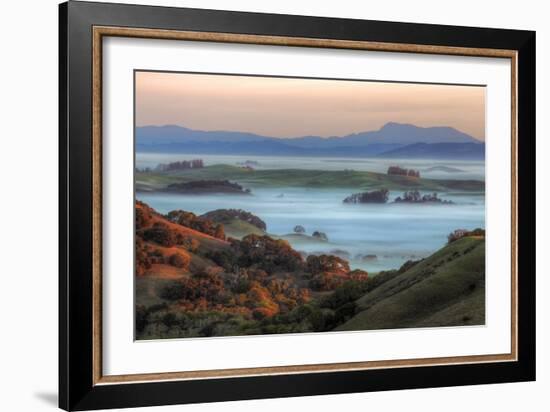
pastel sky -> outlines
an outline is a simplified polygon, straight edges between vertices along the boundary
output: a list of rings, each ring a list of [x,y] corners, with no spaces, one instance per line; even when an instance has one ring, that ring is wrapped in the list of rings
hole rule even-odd
[[[179,125],[198,130],[225,130],[242,131],[283,138],[311,135],[328,137],[378,129],[388,122],[409,123],[424,127],[437,126],[450,126],[469,134],[480,140],[485,139],[485,87],[351,81],[197,74],[145,72],[136,72],[136,125]]]

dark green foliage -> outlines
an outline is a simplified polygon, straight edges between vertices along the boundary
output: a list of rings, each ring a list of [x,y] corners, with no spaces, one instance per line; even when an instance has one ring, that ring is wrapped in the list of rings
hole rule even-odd
[[[444,200],[439,198],[436,192],[430,194],[426,194],[422,195],[417,189],[413,191],[404,192],[403,197],[398,197],[393,201],[396,203],[428,203],[449,204],[453,204],[453,202],[449,200]]]
[[[169,312],[162,316],[162,323],[169,328],[177,324],[178,324],[178,322],[175,314],[171,312]]]
[[[295,272],[304,268],[304,263],[301,255],[291,247],[287,241],[274,239],[268,236],[261,236],[252,234],[247,236],[240,241],[233,241],[232,247],[237,258],[237,264],[241,267],[250,267],[262,269],[271,274],[278,271],[285,272]]]
[[[378,190],[368,192],[356,193],[351,195],[343,200],[344,203],[350,203],[354,204],[363,203],[386,203],[389,197],[389,193],[388,189],[383,188]]]
[[[171,247],[177,245],[177,238],[175,232],[164,226],[156,224],[153,227],[142,230],[139,234],[145,241],[153,242],[165,247]]]
[[[326,233],[318,231],[314,231],[312,235],[313,237],[326,241],[328,241],[328,237],[327,237]]]
[[[169,184],[166,188],[167,191],[173,192],[197,194],[206,193],[222,193],[245,194],[250,194],[250,189],[246,189],[237,183],[234,183],[227,180],[195,180],[197,181],[182,182]]]
[[[336,309],[350,302],[355,301],[371,289],[373,281],[370,279],[364,282],[352,281],[347,282],[338,288],[331,294],[320,301],[319,306],[325,308]]]
[[[193,213],[181,210],[175,210],[168,213],[165,218],[172,222],[201,232],[220,239],[225,239],[225,236],[222,224],[218,224],[208,219],[202,218],[197,216]],[[180,243],[184,243],[183,238]]]
[[[388,176],[389,175],[396,175],[413,177],[418,178],[420,177],[420,173],[418,170],[401,168],[402,167],[396,166],[390,166],[387,171]]]
[[[480,237],[484,237],[485,235],[485,229],[480,228],[476,228],[475,230],[469,231],[465,229],[457,229],[448,235],[448,244],[449,244],[464,237],[475,236]]]
[[[314,255],[309,255],[307,258],[307,268],[310,273],[315,274],[326,272],[330,272],[340,274],[346,274],[350,272],[349,263],[345,260],[339,257],[331,255],[322,255],[318,256]]]
[[[239,209],[218,209],[213,211],[206,213],[200,216],[201,218],[208,219],[215,222],[225,224],[230,223],[234,219],[240,220],[249,223],[254,226],[264,231],[265,231],[267,227],[265,222],[255,215],[249,212]]]
[[[180,253],[173,253],[169,258],[169,264],[175,267],[180,268],[187,268],[190,262],[190,258],[187,256]]]
[[[155,171],[160,172],[167,172],[203,168],[204,164],[202,159],[195,159],[188,161],[179,161],[173,162],[166,164],[159,164],[155,169]]]
[[[136,331],[139,333],[143,332],[148,322],[148,318],[147,320],[148,314],[147,310],[144,306],[140,305],[139,304],[136,308],[135,317]]]
[[[186,287],[183,282],[175,281],[169,284],[161,289],[159,294],[161,298],[171,301],[175,301],[177,300],[184,299],[187,295]]]

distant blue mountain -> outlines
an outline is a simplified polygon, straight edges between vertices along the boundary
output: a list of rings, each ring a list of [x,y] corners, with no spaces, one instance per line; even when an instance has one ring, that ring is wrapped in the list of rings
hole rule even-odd
[[[312,136],[290,139],[292,145],[303,147],[314,147],[319,144],[325,147],[333,147],[346,146],[351,147],[368,145],[373,144],[389,144],[404,145],[416,143],[481,143],[471,136],[457,130],[451,127],[432,127],[426,128],[413,125],[391,122],[384,125],[380,130],[363,132],[348,135],[341,137],[336,137],[324,138]]]
[[[449,159],[472,160],[483,160],[485,157],[485,145],[477,143],[434,143],[430,144],[424,143],[413,144],[387,151],[378,155],[378,157],[391,158],[398,158]]]
[[[167,126],[146,126],[136,128],[136,148],[138,152],[211,154],[311,156],[371,157],[376,156],[392,157],[401,156],[406,157],[410,151],[412,157],[419,155],[442,158],[478,158],[484,151],[484,144],[468,135],[450,127],[436,127],[424,128],[408,124],[388,123],[379,130],[326,138],[315,136],[309,136],[293,138],[279,138],[259,135],[251,133],[231,131],[201,131],[173,125]],[[417,144],[426,145],[406,149]],[[433,146],[442,144],[450,144],[450,146]]]
[[[145,126],[136,128],[136,143],[141,145],[150,144],[184,143],[189,142],[210,142],[214,141],[221,142],[254,142],[270,140],[281,140],[271,137],[262,136],[251,133],[232,131],[206,131],[189,129],[181,126],[173,125],[168,125],[164,126]]]

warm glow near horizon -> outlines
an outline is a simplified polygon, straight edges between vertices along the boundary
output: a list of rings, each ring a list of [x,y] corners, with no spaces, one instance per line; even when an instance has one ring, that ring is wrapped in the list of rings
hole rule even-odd
[[[175,124],[198,130],[228,130],[250,132],[268,136],[287,138],[311,135],[328,137],[378,129],[388,122],[409,123],[422,127],[441,126],[451,126],[482,141],[485,137],[485,87],[356,81],[348,81],[220,75],[147,72],[136,72],[136,126]]]

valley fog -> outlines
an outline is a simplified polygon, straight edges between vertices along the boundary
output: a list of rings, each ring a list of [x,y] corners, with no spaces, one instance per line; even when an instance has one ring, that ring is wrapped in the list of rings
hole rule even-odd
[[[288,187],[271,188],[248,186],[252,192],[252,196],[212,194],[195,195],[137,192],[136,197],[163,214],[176,209],[187,210],[199,215],[217,209],[243,209],[260,217],[267,225],[267,234],[287,239],[296,250],[309,254],[331,253],[349,260],[351,267],[373,272],[398,268],[408,260],[415,260],[428,256],[445,244],[449,233],[458,228],[471,229],[485,226],[485,193],[439,192],[438,196],[442,199],[454,201],[453,205],[437,204],[391,204],[397,196],[402,196],[403,191],[390,191],[388,204],[344,204],[343,199],[360,189],[348,188],[320,189]],[[465,179],[484,180],[484,162],[418,160],[364,159],[343,159],[268,157],[181,155],[149,154],[137,153],[136,166],[140,168],[149,167],[154,168],[160,163],[196,158],[203,158],[205,165],[222,164],[244,164],[249,160],[255,162],[252,167],[259,169],[355,170],[385,172],[390,164],[419,169],[424,178]],[[309,236],[316,230],[325,233],[329,241],[322,241],[309,237],[288,236],[298,224],[303,226]],[[433,171],[422,172],[433,167]]]

